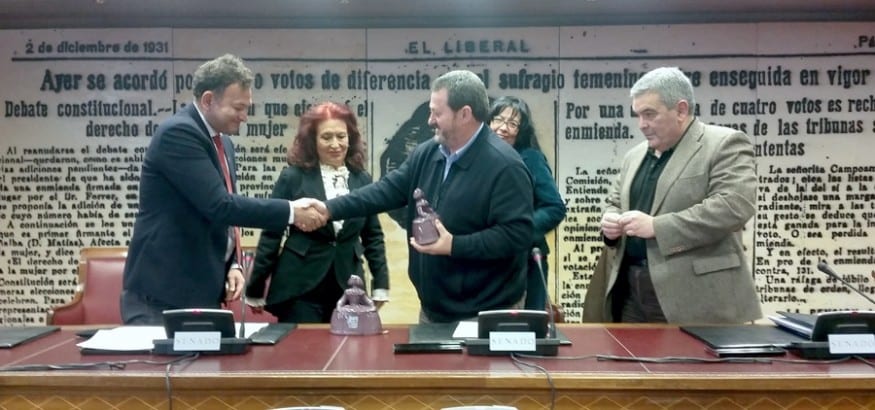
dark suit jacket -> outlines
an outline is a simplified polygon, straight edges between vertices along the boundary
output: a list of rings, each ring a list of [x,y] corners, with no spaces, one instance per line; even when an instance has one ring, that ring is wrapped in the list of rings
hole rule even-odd
[[[306,233],[293,226],[288,228],[288,238],[283,242],[286,229],[262,231],[259,241],[251,279],[246,291],[248,297],[263,298],[267,281],[270,277],[270,284],[266,300],[269,312],[272,305],[298,297],[316,287],[323,280],[333,262],[335,275],[340,287],[344,289],[351,274],[363,276],[362,255],[366,257],[372,276],[371,288],[389,289],[389,279],[382,231],[376,214],[365,217],[344,219],[343,228],[335,235],[334,226],[330,223],[315,231]],[[274,186],[272,197],[293,200],[306,197],[324,200],[326,196],[320,169],[303,169],[295,166],[285,168]],[[348,186],[351,191],[371,183],[371,178],[366,172],[350,172]]]
[[[139,208],[125,266],[123,289],[142,294],[178,308],[218,307],[224,297],[224,286],[228,265],[225,260],[229,226],[244,226],[280,230],[289,223],[289,204],[285,200],[248,198],[228,193],[215,147],[207,133],[207,129],[193,105],[188,105],[159,126],[151,141],[142,166],[139,190]],[[234,179],[235,160],[232,140],[223,135],[225,152]]]

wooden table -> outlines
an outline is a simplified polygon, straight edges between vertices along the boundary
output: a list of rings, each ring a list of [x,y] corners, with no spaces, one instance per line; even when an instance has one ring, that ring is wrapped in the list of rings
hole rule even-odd
[[[380,336],[350,337],[331,335],[324,326],[298,328],[276,346],[254,346],[248,354],[235,356],[202,356],[195,361],[174,366],[165,374],[166,366],[133,363],[120,370],[75,370],[0,372],[0,409],[169,409],[168,396],[172,395],[173,409],[263,409],[306,404],[331,404],[353,409],[433,409],[464,404],[507,404],[523,409],[549,409],[553,391],[556,409],[612,408],[683,409],[801,409],[818,408],[875,409],[875,368],[857,359],[841,363],[731,363],[648,363],[596,360],[594,354],[642,357],[683,356],[709,358],[701,342],[671,326],[626,326],[570,325],[561,328],[574,344],[561,347],[557,359],[524,359],[542,367],[549,373],[552,385],[543,371],[515,364],[510,358],[444,354],[394,355],[392,344],[407,341],[407,328],[397,326]],[[170,356],[81,355],[75,345],[78,341],[72,330],[65,330],[14,349],[0,350],[0,366],[99,362],[136,359],[169,360]]]

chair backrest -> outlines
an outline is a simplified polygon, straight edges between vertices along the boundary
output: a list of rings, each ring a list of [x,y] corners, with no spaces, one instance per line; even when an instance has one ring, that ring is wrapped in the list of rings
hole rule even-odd
[[[119,305],[122,288],[122,282],[128,248],[85,248],[82,253],[80,269],[84,263],[87,276],[85,281],[83,302],[85,310],[85,324],[122,324]]]
[[[81,249],[78,271],[78,285],[72,301],[66,304],[52,308],[49,312],[48,323],[56,325],[109,324],[122,324],[119,306],[119,299],[122,287],[122,279],[127,252],[127,247],[91,248]]]

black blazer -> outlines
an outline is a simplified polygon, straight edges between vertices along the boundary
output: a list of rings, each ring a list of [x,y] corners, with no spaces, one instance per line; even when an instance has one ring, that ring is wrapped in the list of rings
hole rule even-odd
[[[247,297],[263,298],[268,278],[270,283],[266,301],[269,310],[271,305],[295,298],[309,291],[321,282],[333,263],[336,278],[341,288],[346,288],[348,279],[353,273],[363,277],[362,256],[366,258],[373,277],[371,289],[380,288],[389,289],[389,281],[383,234],[377,215],[372,216],[344,219],[343,228],[335,235],[331,222],[321,228],[308,233],[291,226],[286,230],[262,230],[258,245],[251,278],[246,290]],[[325,200],[326,196],[319,168],[307,169],[291,166],[283,170],[273,189],[272,197],[293,200],[306,197]],[[372,183],[371,177],[365,172],[350,172],[348,186],[351,191]],[[288,237],[283,243],[283,238],[287,231]]]
[[[228,268],[225,258],[229,226],[240,226],[279,230],[288,225],[289,205],[285,200],[249,198],[228,193],[215,148],[194,105],[190,104],[162,123],[153,137],[144,158],[139,183],[139,205],[125,266],[123,288],[179,308],[218,307],[224,297],[224,285]],[[234,148],[229,136],[221,136],[231,171],[235,169]]]

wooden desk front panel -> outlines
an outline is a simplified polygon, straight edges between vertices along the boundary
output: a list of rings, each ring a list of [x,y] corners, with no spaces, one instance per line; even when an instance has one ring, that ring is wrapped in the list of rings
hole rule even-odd
[[[463,404],[510,404],[522,409],[549,409],[550,387],[544,373],[514,364],[508,357],[477,357],[460,354],[393,355],[392,344],[407,341],[406,328],[393,328],[383,335],[367,337],[345,337],[330,335],[325,328],[305,328],[296,330],[277,346],[256,346],[245,356],[204,356],[191,363],[172,368],[173,409],[258,409],[309,404],[331,404],[353,409],[436,409]],[[663,364],[603,361],[589,359],[530,359],[550,372],[557,392],[556,409],[616,408],[687,409],[742,409],[875,408],[875,369],[859,361],[837,364]],[[163,367],[133,364],[122,370],[0,373],[0,409],[168,409]],[[575,345],[559,350],[564,358],[604,354],[645,357],[681,356],[708,357],[698,341],[674,328],[648,327],[643,328],[580,326],[563,328]],[[79,363],[136,358],[162,360],[168,357],[80,356],[69,331],[23,346],[21,358],[8,360],[19,348],[0,352],[3,364]]]

